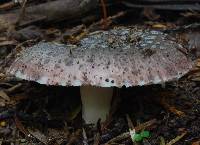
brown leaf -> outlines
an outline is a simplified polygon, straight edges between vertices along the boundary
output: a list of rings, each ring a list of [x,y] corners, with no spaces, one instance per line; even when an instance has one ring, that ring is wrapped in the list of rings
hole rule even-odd
[[[192,143],[192,145],[200,145],[200,138],[199,140]]]

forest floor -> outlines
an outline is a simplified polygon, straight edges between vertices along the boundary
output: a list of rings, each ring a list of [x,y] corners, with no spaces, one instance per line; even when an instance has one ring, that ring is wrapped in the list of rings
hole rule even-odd
[[[2,145],[7,144],[60,144],[64,145],[75,144],[101,144],[134,144],[129,136],[130,122],[139,134],[143,130],[150,132],[150,136],[138,142],[139,144],[150,145],[160,144],[161,145],[168,144],[166,145],[175,144],[180,145],[191,144],[195,145],[199,144],[200,130],[200,88],[198,82],[189,81],[186,77],[178,81],[166,84],[165,86],[157,85],[142,87],[123,88],[119,89],[116,97],[117,103],[114,109],[114,113],[102,130],[100,121],[95,125],[85,125],[81,118],[81,104],[79,91],[79,87],[49,87],[35,83],[21,82],[1,83],[1,88],[5,88],[1,91],[0,124],[0,140]],[[5,91],[10,97],[1,94]],[[88,135],[82,136],[83,130]]]
[[[100,121],[93,125],[85,124],[82,119],[81,112],[81,103],[79,87],[68,87],[48,86],[42,85],[32,82],[22,81],[6,75],[4,71],[0,70],[0,145],[26,145],[30,144],[35,145],[97,145],[101,144],[112,145],[122,144],[129,145],[173,145],[200,145],[200,88],[199,69],[196,69],[179,80],[159,85],[152,85],[139,87],[121,88],[115,88],[114,102],[112,108],[112,113],[104,123]],[[71,42],[75,43],[81,39],[81,35],[86,32],[81,29],[98,30],[105,22],[99,21],[93,25],[85,26],[76,23],[65,25],[66,22],[47,25],[43,24],[24,28],[23,31],[18,30],[11,33],[14,38],[8,39],[5,33],[0,34],[0,65],[4,67],[9,64],[10,59],[12,59],[12,52],[16,53],[21,47],[25,47],[30,44],[43,40],[51,41],[55,40],[64,43]],[[197,44],[200,38],[199,21],[200,16],[199,13],[194,12],[174,13],[174,12],[158,14],[152,12],[149,16],[147,10],[142,13],[137,11],[129,13],[123,10],[123,11],[114,15],[107,21],[111,26],[124,25],[143,25],[149,28],[165,31],[182,32],[193,30],[195,34],[193,43]],[[135,130],[140,137],[137,142],[130,137],[130,130]],[[143,132],[147,133],[146,137],[141,137]],[[199,68],[200,64],[197,60],[197,68]],[[132,19],[138,15],[138,19]],[[197,50],[198,56],[200,51]]]

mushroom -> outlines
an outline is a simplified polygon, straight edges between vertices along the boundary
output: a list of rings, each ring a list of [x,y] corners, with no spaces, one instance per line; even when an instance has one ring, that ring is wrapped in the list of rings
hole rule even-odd
[[[177,43],[175,37],[165,33],[136,26],[130,27],[119,27],[105,31],[97,31],[89,34],[76,45],[67,44],[67,45],[50,42],[41,42],[33,46],[21,51],[20,55],[13,62],[7,72],[8,73],[25,80],[37,82],[41,84],[67,86],[80,86],[80,89],[82,101],[82,115],[86,123],[96,123],[99,118],[100,118],[104,121],[109,112],[113,91],[113,87],[120,87],[124,86],[128,87],[135,86],[140,86],[153,84],[157,84],[178,79],[188,72],[193,67],[193,62],[183,53],[178,49],[183,49],[182,45]]]

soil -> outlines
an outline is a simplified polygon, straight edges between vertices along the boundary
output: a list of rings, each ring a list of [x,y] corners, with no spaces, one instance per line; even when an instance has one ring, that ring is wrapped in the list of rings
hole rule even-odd
[[[63,28],[67,22],[62,22],[62,24],[54,24],[46,26],[44,24],[39,28],[38,33],[34,33],[34,36],[28,35],[21,40],[17,40],[17,45],[13,42],[0,47],[0,145],[44,145],[97,145],[101,144],[112,145],[168,145],[200,145],[200,89],[199,68],[194,70],[190,73],[181,79],[159,85],[154,85],[125,88],[125,87],[115,89],[110,115],[105,123],[100,121],[93,125],[84,123],[81,116],[81,103],[79,87],[63,87],[42,85],[32,82],[22,81],[4,74],[3,67],[8,67],[14,56],[12,53],[16,53],[22,48],[30,45],[44,39],[50,41],[54,40],[65,43],[72,42],[76,43],[80,39],[74,39],[74,32],[68,31],[72,26],[77,25],[77,23],[70,24],[70,28]],[[147,13],[142,15],[141,11],[132,12],[118,19],[114,19],[112,26],[119,25],[128,25],[132,24],[143,25],[163,31],[171,33],[175,32],[186,33],[195,31],[195,33],[189,41],[196,46],[191,45],[191,49],[185,50],[180,50],[187,55],[194,55],[194,59],[198,59],[200,50],[198,41],[199,33],[199,17],[199,13],[184,13],[164,12],[152,13],[151,17],[157,20],[149,20]],[[150,132],[150,136],[138,142],[133,142],[129,134],[130,129],[135,129],[137,134],[144,130]],[[64,35],[70,35],[70,39],[66,41]],[[92,29],[102,28],[99,26],[93,25]],[[115,13],[119,9],[118,7],[111,13]],[[139,16],[137,20],[133,19],[135,15]],[[83,31],[75,35],[75,37],[81,35]],[[2,32],[0,39],[4,37]],[[189,40],[185,41],[180,43],[185,43]],[[21,31],[19,35],[23,35]],[[199,62],[196,66],[200,66]],[[35,40],[35,37],[40,39]]]
[[[81,118],[81,110],[79,109],[81,104],[79,89],[78,87],[53,87],[27,82],[22,82],[22,86],[14,92],[10,98],[12,103],[0,108],[0,118],[1,122],[0,133],[3,145],[12,143],[17,144],[40,144],[45,140],[51,139],[54,143],[65,145],[63,144],[68,144],[72,137],[72,134],[77,131],[84,128],[86,132],[88,144],[93,144],[95,134],[100,134],[99,140],[100,144],[104,144],[110,140],[123,133],[128,132],[129,128],[126,117],[127,113],[128,114],[134,126],[136,127],[140,124],[156,118],[156,122],[152,125],[145,129],[146,130],[150,131],[151,136],[139,144],[142,144],[160,144],[160,138],[164,138],[166,143],[180,135],[186,132],[184,137],[177,141],[176,145],[183,145],[190,144],[199,139],[200,133],[200,100],[199,96],[200,90],[199,83],[187,80],[187,78],[182,79],[182,80],[165,84],[165,87],[158,85],[153,85],[142,87],[122,88],[118,90],[119,94],[115,97],[119,100],[113,116],[104,130],[100,130],[97,122],[97,125],[85,125]],[[82,135],[77,135],[72,144],[83,144],[83,140]],[[126,137],[118,142],[118,144],[132,144],[130,137]],[[46,139],[38,139],[36,134],[43,134]],[[0,88],[4,88],[7,86],[2,84]],[[30,138],[30,132],[34,132]],[[4,121],[6,125],[2,125]],[[163,98],[165,99],[163,104]],[[16,104],[12,102],[17,102]]]

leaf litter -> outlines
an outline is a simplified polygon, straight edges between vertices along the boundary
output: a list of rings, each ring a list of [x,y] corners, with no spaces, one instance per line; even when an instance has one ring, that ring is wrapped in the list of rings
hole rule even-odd
[[[56,87],[49,87],[30,82],[16,80],[10,76],[6,76],[3,71],[0,75],[0,119],[1,123],[0,128],[0,144],[34,144],[77,145],[82,144],[87,145],[92,144],[96,145],[101,144],[105,144],[109,145],[114,144],[133,144],[130,136],[129,129],[134,127],[135,131],[140,131],[147,130],[151,133],[151,137],[144,140],[140,144],[151,145],[162,143],[162,145],[173,145],[171,144],[183,145],[191,143],[195,145],[199,143],[200,129],[200,100],[199,96],[200,90],[199,84],[200,78],[199,61],[198,59],[196,68],[184,78],[174,82],[166,83],[164,88],[160,85],[156,85],[143,87],[129,88],[126,89],[122,87],[115,97],[120,98],[116,103],[112,109],[114,110],[105,125],[101,122],[94,125],[83,124],[81,117],[81,105],[79,87],[72,88]],[[112,16],[105,16],[103,20],[98,21],[88,27],[84,25],[70,29],[61,30],[57,27],[51,26],[48,28],[26,29],[16,34],[23,36],[23,39],[17,41],[8,39],[2,36],[0,42],[1,48],[6,47],[7,51],[3,51],[3,53],[9,52],[10,47],[14,49],[19,50],[31,45],[42,39],[60,41],[66,43],[72,42],[76,44],[83,37],[92,31],[106,26],[110,26],[121,18],[127,17],[126,15],[130,11],[124,10]],[[155,11],[150,11],[151,15],[144,14],[147,18],[145,24],[149,27],[161,30],[167,32],[172,32],[176,31],[184,33],[197,28],[198,30],[198,25],[186,25],[178,26],[185,20],[180,20],[177,22],[167,22],[159,21],[163,15]],[[188,54],[191,52],[197,56],[199,52],[198,45],[198,34],[186,36],[184,42],[190,42],[191,50],[182,50]],[[189,19],[192,17],[200,17],[198,12],[182,13],[185,19]],[[1,5],[0,9],[10,9],[17,4],[10,3],[7,5]],[[127,120],[126,114],[129,116]]]

